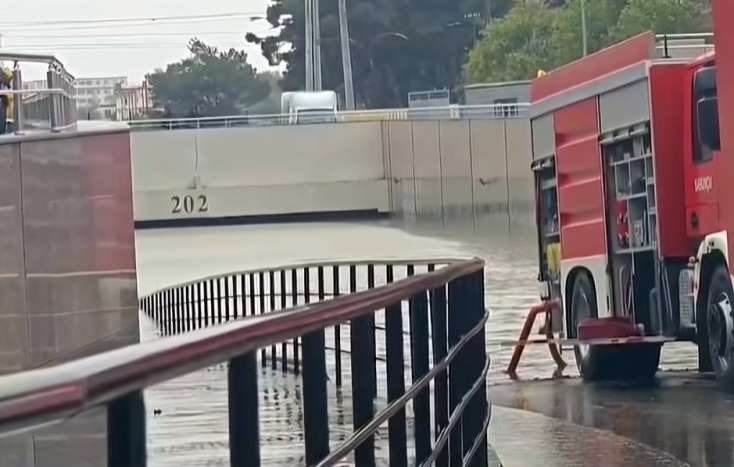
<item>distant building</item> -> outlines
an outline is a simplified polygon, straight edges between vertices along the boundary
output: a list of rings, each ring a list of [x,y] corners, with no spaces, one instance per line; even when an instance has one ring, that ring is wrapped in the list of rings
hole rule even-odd
[[[146,113],[153,107],[151,89],[147,81],[143,81],[142,85],[138,86],[121,85],[115,89],[115,99],[116,119],[120,121],[129,121],[144,118]]]
[[[514,104],[528,103],[530,99],[530,89],[531,81],[514,81],[512,82],[486,83],[469,85],[465,86],[465,100],[467,105],[504,105],[497,111],[503,116],[510,116],[517,115],[518,109]]]
[[[115,89],[119,86],[127,85],[128,81],[128,77],[96,77],[92,78],[76,78],[77,107],[81,119],[115,119],[116,106]]]

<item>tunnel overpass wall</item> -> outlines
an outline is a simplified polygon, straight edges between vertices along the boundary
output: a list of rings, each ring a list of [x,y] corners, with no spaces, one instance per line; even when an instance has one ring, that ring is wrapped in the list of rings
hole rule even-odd
[[[440,218],[449,221],[457,219],[471,219],[481,223],[496,214],[505,215],[518,220],[530,220],[533,209],[532,192],[530,129],[527,119],[477,119],[412,122],[384,122],[390,171],[391,212],[403,218],[419,220]]]
[[[532,210],[530,127],[527,118],[500,118],[496,119],[359,122],[313,125],[136,131],[131,135],[135,197],[135,218],[140,226],[156,226],[182,222],[204,223],[224,219],[270,220],[277,217],[294,218],[323,214],[386,213],[404,219],[470,219],[480,222],[494,214],[528,219]]]
[[[0,135],[0,301],[0,375],[49,366],[135,343],[139,341],[134,231],[132,219],[132,190],[129,134],[126,128],[116,130],[29,134],[22,136]],[[104,412],[94,411],[64,425],[0,440],[0,467],[13,466],[45,467],[63,465],[89,467],[102,465],[106,451],[106,420]]]

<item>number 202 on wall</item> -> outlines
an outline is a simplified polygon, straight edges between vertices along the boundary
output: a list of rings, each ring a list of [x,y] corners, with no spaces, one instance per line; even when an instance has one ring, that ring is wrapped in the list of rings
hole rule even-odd
[[[198,195],[186,195],[178,196],[180,195],[171,196],[170,200],[171,204],[171,214],[184,214],[207,213],[209,210],[209,204],[207,195],[200,194]]]

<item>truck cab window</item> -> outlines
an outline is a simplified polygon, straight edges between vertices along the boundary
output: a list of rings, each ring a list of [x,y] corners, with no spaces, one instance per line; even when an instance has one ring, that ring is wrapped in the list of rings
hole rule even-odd
[[[716,66],[707,66],[697,72],[694,79],[693,105],[694,135],[694,162],[709,162],[713,157],[714,152],[720,150],[720,141],[718,105],[716,82]]]

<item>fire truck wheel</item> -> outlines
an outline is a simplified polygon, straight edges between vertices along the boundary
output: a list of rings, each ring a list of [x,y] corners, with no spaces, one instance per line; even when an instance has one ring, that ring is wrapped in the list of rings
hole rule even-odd
[[[574,348],[576,360],[582,378],[587,381],[618,380],[644,383],[653,381],[658,369],[661,349],[660,344],[641,344],[637,345],[605,345],[587,346],[581,345]],[[587,274],[583,273],[576,276],[574,284],[571,305],[571,311],[576,330],[583,319],[598,317],[596,296],[592,283]]]
[[[594,318],[598,317],[596,294],[592,283],[587,273],[583,272],[576,275],[572,291],[571,308],[574,337],[577,337],[578,327],[581,322],[588,318]],[[597,349],[591,346],[581,345],[574,347],[574,351],[575,357],[579,371],[585,380],[593,380],[598,379],[599,370]]]
[[[719,266],[712,275],[707,304],[707,325],[709,349],[713,369],[722,387],[728,392],[734,392],[734,311],[733,307],[734,293],[730,276],[728,270],[723,266]]]

